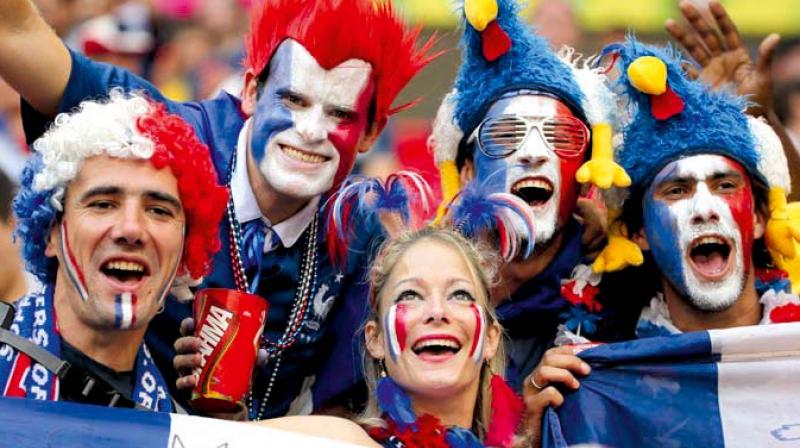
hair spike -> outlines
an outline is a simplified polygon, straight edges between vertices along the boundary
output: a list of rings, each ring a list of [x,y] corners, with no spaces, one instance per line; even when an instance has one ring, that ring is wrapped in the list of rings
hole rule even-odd
[[[253,6],[251,16],[251,28],[245,40],[246,50],[244,66],[258,74],[265,70],[276,49],[285,39],[293,39],[305,47],[317,60],[322,67],[329,69],[349,59],[359,59],[370,63],[376,88],[375,107],[377,122],[382,126],[390,115],[404,109],[407,105],[392,108],[392,104],[399,93],[418,72],[440,53],[431,53],[437,37],[431,37],[420,46],[417,45],[422,27],[406,28],[389,0],[323,0],[309,1],[287,0],[263,0]]]

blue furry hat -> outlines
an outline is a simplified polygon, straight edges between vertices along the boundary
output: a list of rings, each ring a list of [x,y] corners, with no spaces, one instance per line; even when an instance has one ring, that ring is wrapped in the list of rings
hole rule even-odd
[[[708,85],[687,78],[681,66],[682,58],[672,47],[661,48],[643,44],[630,36],[625,43],[613,44],[602,50],[604,54],[615,53],[619,55],[620,78],[616,87],[628,102],[629,121],[623,129],[624,144],[616,153],[617,160],[631,177],[633,188],[645,188],[650,180],[667,164],[680,158],[703,153],[717,154],[729,157],[739,162],[755,177],[764,180],[759,168],[760,155],[745,113],[747,101],[729,91],[712,90]]]
[[[55,281],[58,264],[55,257],[47,257],[45,253],[51,229],[56,220],[58,212],[53,205],[53,196],[59,188],[37,191],[34,187],[34,179],[36,174],[42,170],[43,165],[42,156],[37,153],[28,162],[23,172],[20,187],[13,203],[13,207],[17,222],[15,236],[23,241],[22,248],[22,254],[25,261],[27,270],[36,276],[44,285]]]
[[[485,1],[465,0],[462,10],[464,17],[464,33],[462,39],[463,62],[455,80],[455,119],[465,136],[470,135],[492,103],[508,92],[524,89],[550,94],[569,105],[575,114],[584,119],[586,115],[582,105],[583,94],[573,75],[572,69],[552,51],[547,41],[534,33],[518,16],[519,6],[515,0],[493,0]]]

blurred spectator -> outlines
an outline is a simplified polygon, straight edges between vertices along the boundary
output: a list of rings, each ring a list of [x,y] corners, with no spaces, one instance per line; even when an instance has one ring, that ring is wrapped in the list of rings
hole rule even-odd
[[[552,48],[558,49],[565,45],[575,48],[580,44],[581,38],[581,30],[578,24],[573,7],[570,1],[566,0],[542,0],[534,10],[530,20],[531,24],[536,27],[536,32],[550,41]]]
[[[787,133],[792,140],[796,148],[800,148],[800,38],[795,37],[783,40],[775,50],[772,68],[772,73],[775,91],[775,108],[779,118],[786,128]]]
[[[110,63],[127,69],[138,75],[143,75],[147,55],[153,50],[155,41],[146,18],[147,10],[118,9],[115,14],[105,14],[88,20],[78,27],[68,45],[97,61]]]
[[[16,192],[16,184],[0,169],[0,301],[12,302],[28,293],[29,283],[33,286],[33,276],[26,275],[19,247],[13,242],[13,234],[15,226],[15,221],[11,209],[11,204]]]

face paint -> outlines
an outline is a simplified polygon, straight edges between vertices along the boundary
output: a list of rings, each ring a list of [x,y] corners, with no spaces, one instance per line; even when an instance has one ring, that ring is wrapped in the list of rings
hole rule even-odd
[[[392,360],[396,361],[400,354],[405,349],[406,343],[406,325],[405,321],[406,307],[401,304],[393,304],[384,317],[384,326],[387,332],[387,343]]]
[[[125,292],[116,296],[115,297],[115,321],[114,326],[119,329],[125,330],[130,328],[135,324],[136,320],[135,312],[137,299],[135,294],[129,292]]]
[[[250,144],[252,157],[270,187],[279,193],[295,197],[311,197],[324,193],[348,174],[354,163],[357,146],[366,132],[369,108],[374,91],[370,65],[363,61],[350,59],[329,70],[324,69],[305,48],[294,40],[289,39],[280,45],[271,59],[269,75],[256,104],[252,124],[253,128]]]
[[[722,156],[702,155],[679,160],[668,165],[658,174],[646,193],[644,201],[644,227],[656,264],[678,293],[698,309],[709,311],[719,311],[727,308],[738,299],[750,270],[753,241],[753,209],[752,190],[748,175],[739,164]]]
[[[473,302],[470,306],[476,318],[476,324],[471,348],[469,354],[473,361],[477,364],[482,362],[484,348],[485,326],[485,313],[482,307],[480,307]]]
[[[577,183],[575,173],[584,160],[583,156],[571,158],[561,158],[547,145],[539,131],[532,130],[518,149],[507,157],[498,159],[488,157],[476,148],[474,155],[475,175],[480,182],[488,182],[488,188],[492,191],[509,192],[520,197],[532,207],[536,221],[535,235],[537,243],[547,243],[563,224],[567,222],[574,209],[577,198]],[[507,97],[495,102],[484,117],[488,119],[504,115],[513,115],[529,117],[575,117],[564,103],[546,96],[525,93]]]
[[[82,301],[86,302],[89,298],[88,291],[85,281],[85,277],[70,246],[68,235],[68,228],[66,219],[62,219],[60,227],[60,237],[61,241],[59,247],[61,254],[61,258],[65,264],[67,275]]]

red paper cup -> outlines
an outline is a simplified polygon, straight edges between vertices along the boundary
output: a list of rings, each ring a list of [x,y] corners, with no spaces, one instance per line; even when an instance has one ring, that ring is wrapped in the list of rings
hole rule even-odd
[[[198,382],[192,392],[191,404],[195,409],[210,413],[226,413],[237,412],[245,408],[244,400],[249,389],[260,340],[269,306],[267,301],[259,296],[229,289],[204,289],[197,292],[194,303],[195,329],[195,336],[201,339],[200,352],[202,359],[202,368],[197,370]]]

